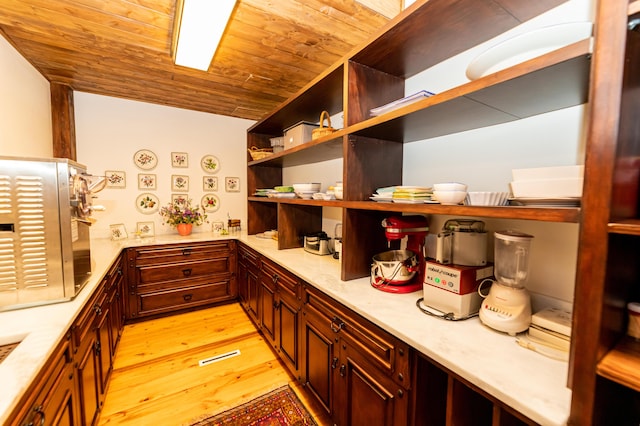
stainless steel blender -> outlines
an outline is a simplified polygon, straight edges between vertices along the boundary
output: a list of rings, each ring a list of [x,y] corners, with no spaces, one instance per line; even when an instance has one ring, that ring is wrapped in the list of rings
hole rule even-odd
[[[530,249],[533,236],[517,231],[507,230],[495,232],[494,263],[494,273],[496,280],[492,284],[489,292],[486,296],[481,293],[482,285],[477,289],[481,296],[485,297],[480,309],[479,316],[482,323],[496,330],[505,332],[511,335],[527,330],[531,321],[531,309],[530,298],[525,286],[528,279]]]

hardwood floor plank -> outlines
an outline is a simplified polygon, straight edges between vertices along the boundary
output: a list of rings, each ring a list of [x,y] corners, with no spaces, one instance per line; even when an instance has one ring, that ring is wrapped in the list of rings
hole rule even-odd
[[[319,424],[328,424],[319,417],[313,406],[309,405],[303,390],[290,375],[242,309],[239,304],[230,304],[188,313],[126,325],[114,364],[114,370],[98,425],[188,425],[196,419],[234,407],[266,392],[289,383],[309,409]],[[234,351],[239,349],[240,355],[226,358],[220,361],[199,366],[200,360]]]

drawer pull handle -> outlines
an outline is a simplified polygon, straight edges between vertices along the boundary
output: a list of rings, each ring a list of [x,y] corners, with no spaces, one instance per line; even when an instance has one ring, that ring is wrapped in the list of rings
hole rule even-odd
[[[277,281],[279,280],[279,278],[278,274],[273,274],[272,279],[272,280],[274,284],[278,282]]]
[[[337,367],[338,361],[338,357],[334,357],[332,361],[331,366],[332,369],[336,369]]]
[[[191,294],[185,294],[183,297],[184,301],[188,301],[192,300],[193,295]]]
[[[191,249],[189,248],[185,248],[187,249],[183,249],[182,252],[183,256],[190,256],[191,254]]]
[[[338,317],[334,317],[330,324],[330,326],[331,330],[335,333],[337,333],[344,328],[345,324]]]
[[[45,425],[46,421],[45,420],[45,415],[42,404],[37,406],[32,410],[38,415],[40,416],[40,426]],[[29,425],[33,425],[34,423],[33,421],[29,423]]]
[[[182,270],[183,274],[185,277],[189,277],[191,275],[192,271],[192,269],[191,268],[187,268]]]
[[[341,377],[345,377],[346,373],[346,365],[344,364],[342,364],[340,368],[340,375]]]

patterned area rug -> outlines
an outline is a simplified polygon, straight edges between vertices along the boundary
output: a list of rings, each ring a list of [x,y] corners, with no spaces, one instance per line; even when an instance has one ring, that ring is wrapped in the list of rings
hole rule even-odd
[[[191,426],[215,426],[219,425],[230,426],[294,426],[317,425],[292,389],[287,385],[256,398],[246,403],[208,418],[196,422]]]

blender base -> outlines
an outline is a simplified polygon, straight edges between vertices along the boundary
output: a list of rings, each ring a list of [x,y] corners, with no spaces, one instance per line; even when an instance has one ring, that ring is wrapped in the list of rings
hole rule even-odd
[[[487,297],[482,301],[479,316],[481,322],[492,329],[514,335],[527,330],[531,322],[531,307],[529,293],[523,288],[514,288],[503,285],[498,282],[494,282]]]

